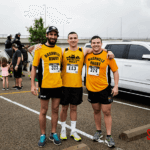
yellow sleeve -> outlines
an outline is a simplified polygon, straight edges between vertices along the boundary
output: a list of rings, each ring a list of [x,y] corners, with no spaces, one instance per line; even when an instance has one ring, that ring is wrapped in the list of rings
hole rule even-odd
[[[33,63],[32,65],[37,67],[39,65],[40,59],[40,50],[35,50],[34,58]]]
[[[115,59],[111,59],[110,61],[109,59],[109,65],[113,73],[114,72],[118,70],[118,67],[116,63]]]

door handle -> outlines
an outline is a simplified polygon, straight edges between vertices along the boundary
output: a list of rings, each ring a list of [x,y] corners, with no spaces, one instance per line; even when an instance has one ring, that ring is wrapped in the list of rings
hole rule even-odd
[[[123,65],[127,67],[131,67],[133,65]]]

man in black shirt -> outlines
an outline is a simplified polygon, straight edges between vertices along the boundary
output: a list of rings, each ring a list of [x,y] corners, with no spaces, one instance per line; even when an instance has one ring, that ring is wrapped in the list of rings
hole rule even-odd
[[[15,87],[12,87],[18,89],[19,90],[23,89],[21,87],[22,77],[21,79],[22,72],[22,68],[21,53],[19,49],[18,51],[18,45],[14,43],[13,45],[12,43],[12,49],[16,52],[13,54],[12,63],[14,72],[14,76],[16,81],[16,83]]]

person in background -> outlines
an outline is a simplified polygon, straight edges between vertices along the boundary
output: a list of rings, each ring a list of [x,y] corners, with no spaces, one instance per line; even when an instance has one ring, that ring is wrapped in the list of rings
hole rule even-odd
[[[13,71],[16,83],[14,87],[12,87],[18,90],[21,90],[22,89],[21,85],[22,79],[21,77],[22,73],[22,68],[21,53],[19,49],[18,51],[18,45],[14,43],[13,45],[12,43],[12,48],[15,52],[13,55],[12,61],[13,69],[14,73]]]
[[[12,36],[13,35],[9,34],[7,35],[7,39],[5,43],[5,49],[8,49],[12,47],[12,43],[11,38],[12,40]]]
[[[7,53],[11,53],[12,50],[11,46],[12,48],[12,43],[11,38],[12,40],[12,35],[10,34],[7,35],[7,40],[5,42],[5,52],[7,49]],[[9,68],[9,77],[12,77],[12,72]]]
[[[3,86],[2,90],[5,90],[5,82],[7,86],[7,90],[9,90],[9,86],[8,77],[9,73],[8,72],[10,66],[9,65],[6,58],[4,57],[3,56],[2,61],[1,67],[2,71],[3,82]]]

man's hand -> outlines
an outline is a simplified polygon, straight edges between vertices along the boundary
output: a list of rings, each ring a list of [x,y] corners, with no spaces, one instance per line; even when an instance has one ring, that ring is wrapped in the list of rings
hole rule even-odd
[[[16,64],[15,68],[16,72],[18,70],[18,66]]]
[[[108,51],[107,56],[107,58],[112,59],[115,57],[114,54],[110,51]]]
[[[31,93],[36,96],[38,95],[38,94],[37,90],[35,86],[31,86]]]
[[[118,95],[118,87],[117,86],[113,86],[115,87],[113,88],[111,93],[113,97],[117,95]]]

